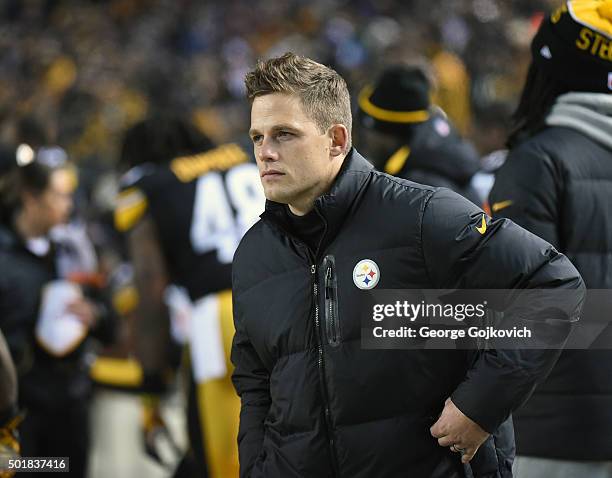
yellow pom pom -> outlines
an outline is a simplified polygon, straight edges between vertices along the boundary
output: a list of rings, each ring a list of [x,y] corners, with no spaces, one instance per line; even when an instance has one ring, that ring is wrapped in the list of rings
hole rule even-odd
[[[573,18],[577,22],[588,28],[606,36],[612,39],[612,0],[572,0],[567,5]]]
[[[597,11],[600,16],[605,19],[611,22],[612,22],[612,0],[605,0],[597,7]]]

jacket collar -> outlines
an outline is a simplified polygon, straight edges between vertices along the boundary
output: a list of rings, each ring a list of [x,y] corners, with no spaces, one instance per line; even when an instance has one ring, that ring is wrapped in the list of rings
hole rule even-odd
[[[53,259],[55,252],[54,242],[47,238],[49,242],[48,250],[41,252],[37,252],[29,242],[23,240],[18,234],[14,228],[4,223],[0,223],[0,251],[8,253],[24,253],[45,260],[48,258]]]
[[[558,97],[555,104],[546,119],[546,124],[550,126],[564,126],[582,133],[588,137],[608,148],[612,148],[612,99],[608,93],[569,92]]]
[[[318,250],[321,250],[334,239],[350,211],[357,203],[363,189],[369,177],[368,172],[373,170],[373,166],[352,147],[346,157],[340,170],[329,191],[315,200],[314,208],[325,224],[325,235]],[[290,235],[286,212],[286,205],[268,200],[267,199],[264,213],[260,216],[263,220],[271,222],[281,229],[284,233]]]

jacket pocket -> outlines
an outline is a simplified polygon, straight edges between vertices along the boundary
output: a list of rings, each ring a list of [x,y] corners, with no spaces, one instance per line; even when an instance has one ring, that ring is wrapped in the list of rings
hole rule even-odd
[[[334,255],[327,255],[324,259],[324,296],[326,333],[328,344],[335,347],[339,345],[341,341],[341,335],[338,311],[338,290],[335,263]]]

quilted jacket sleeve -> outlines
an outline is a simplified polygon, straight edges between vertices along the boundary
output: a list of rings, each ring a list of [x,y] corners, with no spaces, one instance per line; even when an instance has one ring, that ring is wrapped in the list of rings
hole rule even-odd
[[[573,322],[577,320],[585,293],[584,284],[580,275],[568,259],[547,242],[506,219],[492,221],[478,208],[457,194],[445,189],[435,191],[425,206],[421,229],[423,253],[431,281],[438,289],[501,289],[505,291],[490,298],[491,307],[503,310],[506,318],[519,314],[557,338],[562,343],[568,338]],[[451,397],[459,409],[486,430],[492,432],[517,408],[527,400],[537,384],[544,380],[558,359],[561,351],[559,347],[544,349],[481,350],[475,362]],[[560,294],[542,294],[538,301],[520,300],[521,294],[527,294],[535,289],[559,290],[564,292],[562,301],[555,300]]]
[[[240,477],[245,478],[252,475],[257,466],[258,458],[262,457],[264,434],[264,421],[268,413],[271,402],[269,384],[269,373],[250,341],[248,334],[243,322],[243,313],[239,299],[241,290],[239,276],[240,261],[237,254],[234,260],[233,269],[233,309],[235,329],[236,330],[232,345],[231,360],[235,367],[232,377],[232,381],[241,400],[240,424],[238,438],[240,469]]]

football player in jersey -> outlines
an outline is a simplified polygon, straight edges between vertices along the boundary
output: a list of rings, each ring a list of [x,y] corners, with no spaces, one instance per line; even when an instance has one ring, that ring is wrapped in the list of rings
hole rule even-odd
[[[257,168],[247,153],[237,144],[214,145],[187,121],[171,118],[151,118],[134,126],[126,133],[122,149],[122,164],[130,170],[122,177],[115,219],[116,228],[127,234],[128,246],[140,298],[137,354],[143,368],[145,390],[163,389],[163,372],[167,364],[170,338],[185,344],[191,367],[188,398],[188,421],[191,452],[178,468],[177,475],[188,468],[189,456],[195,459],[197,476],[226,477],[238,476],[237,435],[240,405],[231,383],[229,353],[234,332],[231,309],[231,260],[241,237],[258,218],[264,207],[264,197]]]

